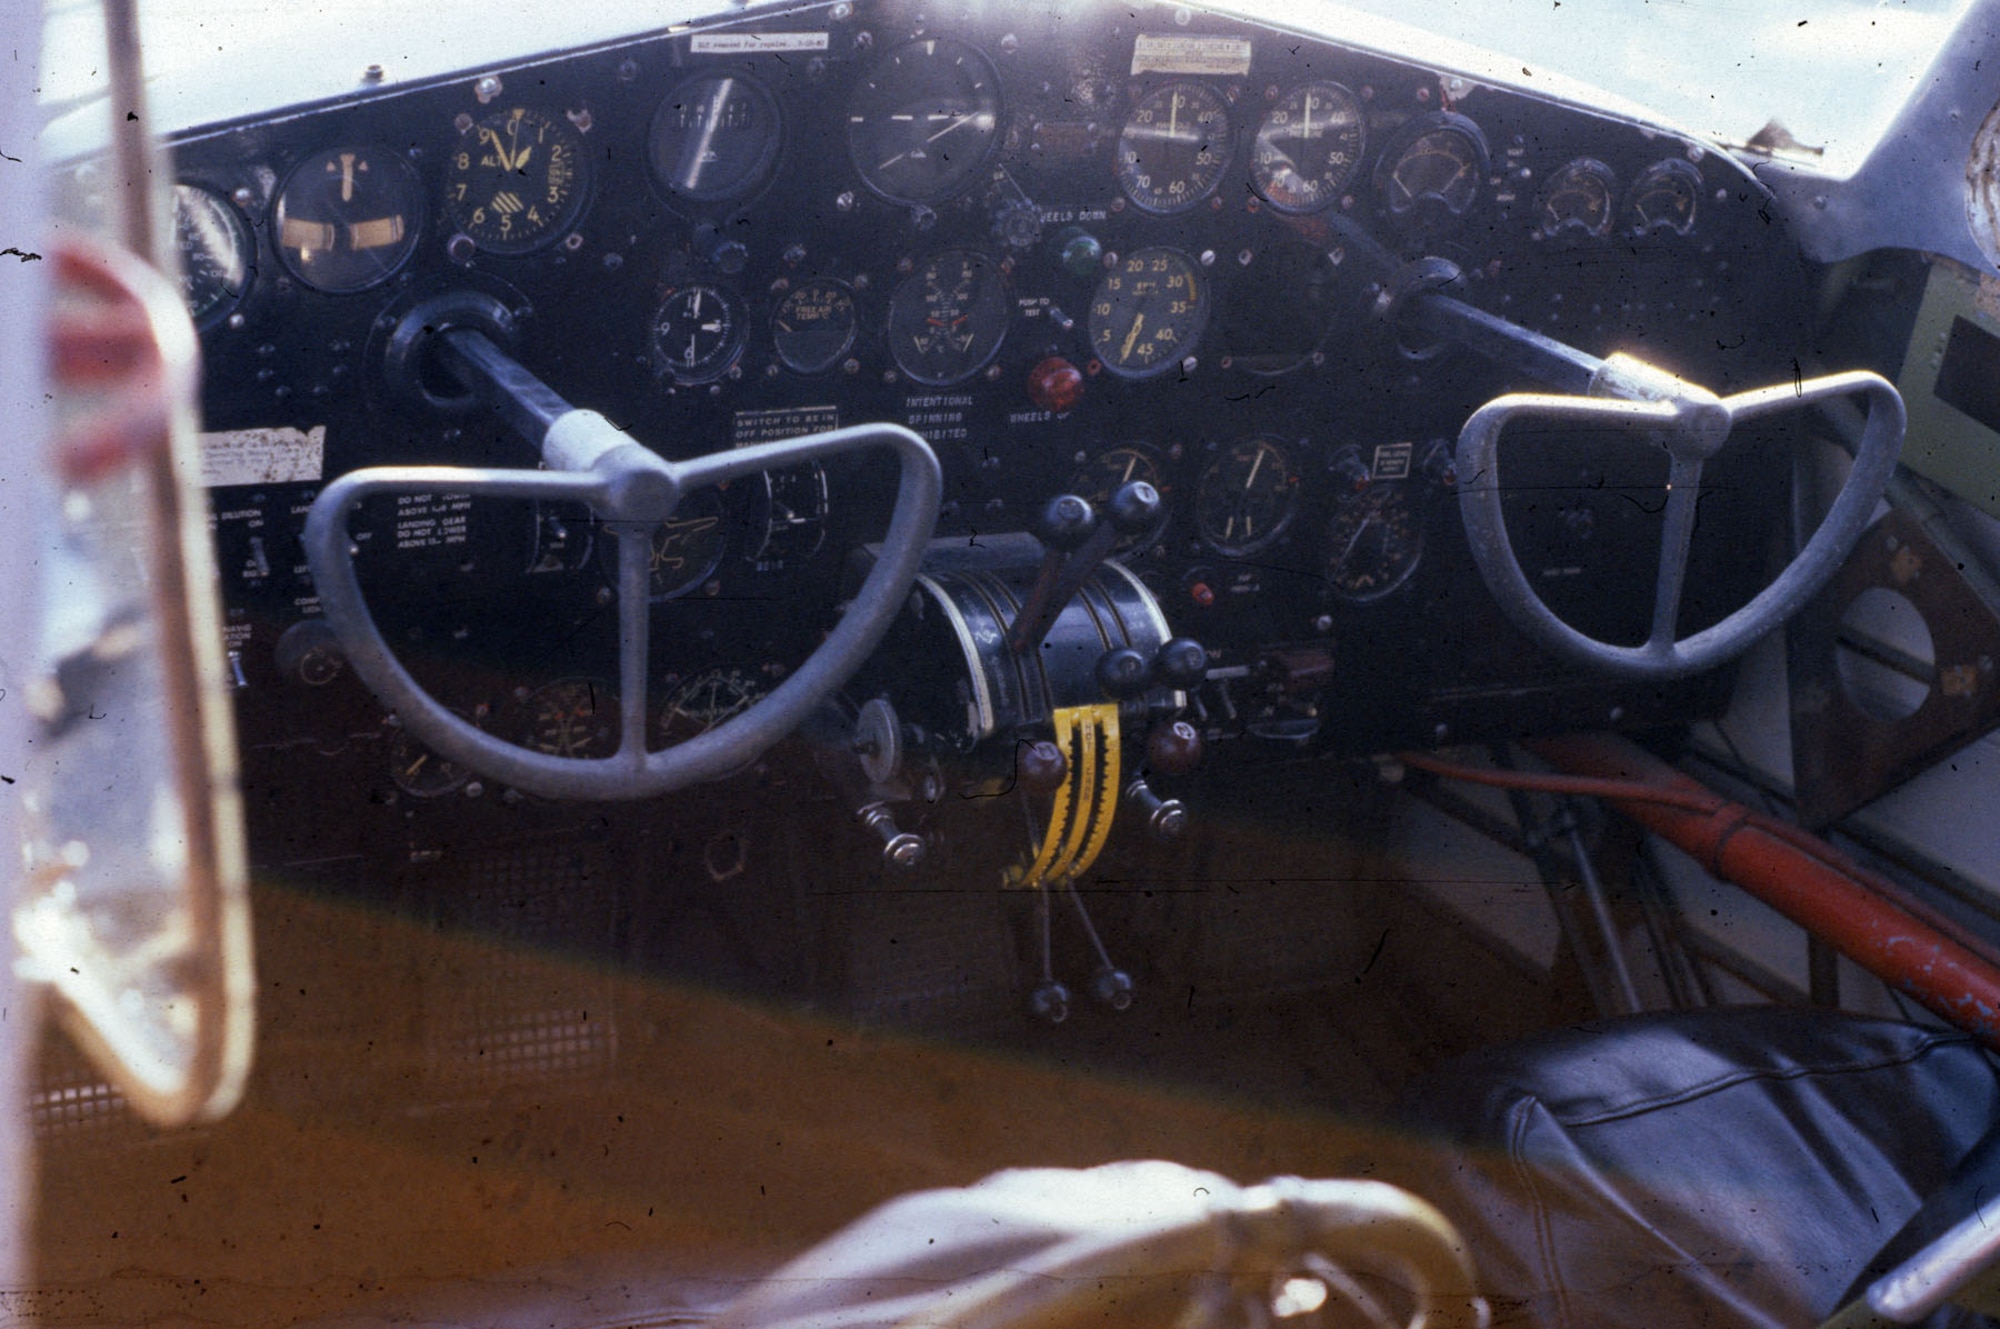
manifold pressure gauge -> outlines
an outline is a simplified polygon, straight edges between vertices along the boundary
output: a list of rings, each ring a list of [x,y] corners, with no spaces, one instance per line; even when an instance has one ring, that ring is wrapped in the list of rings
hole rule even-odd
[[[576,221],[586,199],[585,157],[579,133],[564,118],[518,105],[467,123],[447,169],[446,207],[456,227],[481,247],[494,253],[515,255],[531,252],[556,238]]]

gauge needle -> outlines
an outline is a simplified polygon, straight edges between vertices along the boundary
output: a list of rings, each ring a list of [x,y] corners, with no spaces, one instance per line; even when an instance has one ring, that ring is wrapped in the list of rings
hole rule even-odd
[[[989,128],[992,123],[992,113],[988,111],[975,111],[958,116],[924,139],[922,147],[926,147],[955,130],[969,123],[981,121],[980,128]],[[905,150],[880,163],[876,170],[885,170],[899,162],[921,151],[921,147]],[[933,119],[944,113],[933,114]]]
[[[482,126],[480,131],[483,138],[490,142],[499,159],[499,163],[502,169],[510,171],[514,168],[513,159],[496,131],[488,127]]]
[[[341,198],[343,202],[351,202],[353,197],[355,165],[355,153],[342,153],[339,157],[342,175],[341,184]]]
[[[1178,137],[1177,122],[1177,114],[1182,101],[1182,95],[1176,92],[1170,100],[1170,120],[1168,130],[1168,137]]]
[[[1144,316],[1142,311],[1135,318],[1132,326],[1120,350],[1119,358],[1121,362],[1128,359],[1139,336],[1143,325]]]

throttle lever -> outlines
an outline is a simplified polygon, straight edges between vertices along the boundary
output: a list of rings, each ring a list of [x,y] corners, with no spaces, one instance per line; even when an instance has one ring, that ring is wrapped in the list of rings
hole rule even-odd
[[[1106,520],[1099,520],[1088,501],[1074,495],[1060,495],[1045,508],[1040,534],[1047,549],[1033,588],[1008,633],[1008,647],[1019,656],[1038,648],[1060,613],[1085,582],[1111,554],[1120,536],[1149,530],[1157,520],[1162,501],[1157,490],[1144,480],[1133,480],[1117,488],[1106,504]]]

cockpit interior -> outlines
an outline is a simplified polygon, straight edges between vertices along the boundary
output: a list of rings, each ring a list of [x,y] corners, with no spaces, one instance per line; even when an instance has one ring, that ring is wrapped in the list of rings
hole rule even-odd
[[[397,42],[407,13],[323,49],[270,33],[288,67],[150,85],[159,251],[200,365],[176,456],[190,501],[191,652],[212,681],[226,775],[202,787],[243,889],[234,1108],[167,1130],[73,1028],[111,1018],[40,968],[69,1016],[28,1055],[35,1180],[23,1322],[53,1325],[1189,1325],[1969,1324],[1997,1303],[1971,1216],[2000,1177],[2000,851],[1992,730],[2000,721],[2000,71],[1991,3],[1934,15],[1942,45],[1860,162],[1835,171],[1784,126],[1690,127],[1512,48],[1503,7],[1478,45],[1365,6],[833,2],[685,7],[625,30],[548,6],[541,29]],[[22,689],[48,751],[78,754],[25,808],[121,805],[104,838],[143,832],[88,724],[124,705],[115,620]],[[86,98],[46,108],[39,150],[59,231],[113,232],[135,178]],[[84,836],[28,856],[47,901],[89,896]],[[110,558],[105,586],[156,574]]]

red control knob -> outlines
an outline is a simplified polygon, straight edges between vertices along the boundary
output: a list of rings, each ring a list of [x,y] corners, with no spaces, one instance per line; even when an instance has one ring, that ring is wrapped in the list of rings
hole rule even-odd
[[[1158,772],[1177,775],[1189,773],[1200,764],[1204,750],[1203,739],[1193,725],[1182,719],[1163,724],[1156,724],[1148,733],[1146,747],[1149,767]]]
[[[1030,371],[1027,382],[1027,395],[1037,407],[1059,414],[1066,414],[1079,404],[1084,392],[1085,381],[1082,372],[1066,359],[1056,355],[1041,361]]]

